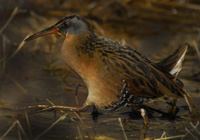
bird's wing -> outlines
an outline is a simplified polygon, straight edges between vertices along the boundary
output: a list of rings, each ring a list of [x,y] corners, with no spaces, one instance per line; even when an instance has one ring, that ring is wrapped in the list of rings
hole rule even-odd
[[[131,78],[124,79],[126,80],[128,84],[128,88],[127,89],[133,96],[138,97],[138,96],[143,97],[147,97],[154,98],[162,96],[177,98],[178,96],[182,96],[182,90],[170,79],[157,69],[152,66],[148,64],[147,65],[144,63],[140,62],[136,64],[135,63],[135,68],[137,68],[132,71],[133,72],[133,76],[131,76]]]
[[[155,98],[161,96],[173,97],[175,98],[184,94],[182,87],[173,80],[174,76],[167,72],[167,73],[161,70],[163,69],[159,67],[159,65],[154,63],[148,59],[140,53],[134,49],[128,46],[120,44],[120,43],[110,40],[104,38],[102,44],[100,44],[101,48],[99,52],[100,52],[100,57],[102,57],[101,59],[105,64],[105,68],[102,68],[103,72],[106,68],[111,69],[113,70],[105,70],[110,72],[108,73],[110,74],[105,74],[105,76],[110,75],[112,71],[119,74],[117,77],[122,77],[128,84],[128,85],[127,89],[132,96],[137,97],[144,97]]]
[[[122,72],[124,78],[128,83],[128,90],[133,96],[138,97],[138,96],[143,97],[155,98],[157,97],[164,96],[169,97],[176,98],[183,95],[184,91],[183,91],[181,86],[180,86],[173,80],[172,75],[164,73],[161,69],[158,68],[156,64],[149,60],[138,52],[129,48],[126,48],[125,51],[121,50],[121,53],[115,55],[116,59],[116,63],[118,63],[118,67],[122,67],[121,74]]]

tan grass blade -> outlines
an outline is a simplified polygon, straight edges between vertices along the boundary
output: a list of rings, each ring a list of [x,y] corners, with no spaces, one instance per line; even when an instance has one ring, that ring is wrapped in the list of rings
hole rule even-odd
[[[77,129],[79,134],[80,139],[83,140],[83,136],[82,135],[79,127],[77,125]]]
[[[59,122],[65,119],[66,119],[67,115],[68,114],[65,114],[58,119],[52,124],[43,132],[34,139],[35,140],[37,140],[46,133],[52,128]]]
[[[118,118],[119,122],[123,132],[125,140],[128,140],[127,136],[125,132],[124,127],[122,123],[121,118]]]
[[[184,137],[186,135],[176,135],[178,136],[174,136],[162,138],[154,139],[155,140],[167,140],[180,138]]]
[[[5,28],[6,30],[6,28],[12,20],[14,17],[18,12],[18,7],[15,7],[15,8],[12,13],[8,20],[7,21],[1,29],[0,31],[0,35],[4,30]]]
[[[2,139],[7,136],[10,131],[11,131],[17,124],[19,128],[27,140],[28,140],[28,138],[24,130],[19,121],[20,120],[16,120],[10,127],[3,135],[0,139],[0,140],[4,140]]]
[[[25,43],[24,39],[25,40],[30,34],[28,34],[19,45],[18,47],[9,58],[9,60],[13,58],[21,49],[24,45]]]
[[[9,77],[16,85],[24,94],[28,94],[28,91],[16,80],[10,75],[7,74]]]
[[[29,118],[27,112],[25,110],[25,115],[28,126],[29,131],[31,139],[32,139],[32,130],[31,130]]]

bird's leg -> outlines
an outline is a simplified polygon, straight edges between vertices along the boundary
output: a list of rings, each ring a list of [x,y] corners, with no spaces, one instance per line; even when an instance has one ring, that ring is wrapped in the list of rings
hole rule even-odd
[[[170,114],[172,117],[173,115],[172,120],[178,111],[178,109],[176,105],[177,101],[177,99],[172,99],[170,109],[169,107],[168,114]]]
[[[194,120],[198,120],[200,115],[200,112],[196,105],[194,103],[192,99],[188,94],[184,94],[184,97],[186,102],[188,106],[189,111],[192,119]]]
[[[131,109],[136,111],[137,110],[136,114],[137,113],[141,112],[140,113],[140,114],[142,117],[144,121],[144,126],[148,126],[148,121],[149,123],[148,119],[148,115],[147,112],[145,108],[147,107],[141,104],[132,104],[131,108],[133,108]]]
[[[75,94],[76,103],[77,107],[79,107],[78,96],[77,98],[78,94],[78,90],[80,86],[85,87],[80,84],[77,84]]]
[[[149,121],[148,120],[148,116],[147,112],[144,108],[140,108],[140,112],[142,117],[143,117],[145,127],[146,126],[148,126]]]
[[[93,105],[93,110],[91,114],[93,119],[93,120],[97,120],[98,117],[100,113],[98,111],[95,105]]]

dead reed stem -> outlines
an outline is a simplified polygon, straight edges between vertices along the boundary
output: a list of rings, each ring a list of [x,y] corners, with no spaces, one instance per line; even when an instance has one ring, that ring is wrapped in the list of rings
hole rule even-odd
[[[79,134],[80,139],[83,140],[83,138],[79,127],[77,125],[77,129]]]
[[[75,112],[74,113],[81,122],[82,125],[85,126],[86,126],[82,119],[81,118],[78,114],[79,113]]]
[[[172,139],[181,138],[185,136],[186,135],[178,135],[176,136],[168,137],[155,139],[153,140],[167,140]]]
[[[32,135],[32,130],[31,130],[29,118],[27,112],[25,110],[25,115],[28,126],[29,131],[31,139],[33,138]]]
[[[23,140],[22,139],[19,126],[17,124],[17,128],[19,140]]]
[[[9,24],[17,13],[18,13],[18,7],[15,7],[15,8],[12,13],[8,20],[7,21],[1,29],[0,32],[0,35]]]
[[[125,132],[124,127],[122,123],[121,118],[118,118],[119,122],[123,132],[125,140],[128,140],[127,136]]]
[[[3,38],[3,68],[5,72],[6,66],[6,40],[4,35],[2,36]]]
[[[10,127],[3,135],[0,139],[0,140],[4,140],[2,139],[7,136],[10,131],[17,125],[27,140],[28,140],[28,138],[24,130],[19,121],[20,120],[16,120]]]
[[[24,135],[27,140],[28,138],[22,126],[21,127],[21,122],[20,124],[19,120],[17,120],[17,123],[20,129]]]
[[[34,139],[35,140],[37,140],[46,133],[60,121],[64,120],[65,119],[66,119],[67,114],[65,114],[58,119],[52,124],[43,132]]]
[[[28,34],[22,41],[19,45],[17,49],[12,53],[10,57],[8,57],[7,60],[9,60],[13,58],[21,49],[24,45],[25,43],[24,39],[25,40],[30,34]],[[1,62],[5,63],[6,61],[3,59],[7,59],[3,57],[4,58],[0,59],[0,63]]]
[[[24,45],[25,43],[25,41],[24,40],[31,34],[28,34],[22,41],[19,45],[18,47],[9,58],[9,60],[13,58],[21,49]]]
[[[191,121],[190,123],[193,128],[200,137],[200,131],[197,130],[197,128],[199,125],[199,120],[195,126]]]
[[[3,140],[4,137],[7,136],[10,131],[14,128],[17,123],[17,121],[15,121],[10,127],[3,135],[0,139],[1,140]]]
[[[28,94],[28,92],[18,81],[14,79],[11,75],[7,74],[8,76],[16,85],[24,94]]]
[[[78,114],[79,113],[75,112],[74,113],[81,122],[82,126],[85,128],[86,125]],[[85,130],[85,132],[90,140],[91,140],[91,138],[88,132]]]
[[[185,129],[195,140],[199,140],[191,131],[186,128]]]

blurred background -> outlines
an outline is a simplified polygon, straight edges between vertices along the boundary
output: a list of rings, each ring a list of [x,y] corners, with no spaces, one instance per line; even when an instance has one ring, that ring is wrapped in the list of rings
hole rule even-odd
[[[200,0],[103,0],[20,0],[0,0],[0,106],[9,108],[0,110],[0,137],[10,140],[17,139],[65,139],[69,140],[80,139],[119,140],[124,139],[124,134],[118,118],[122,119],[124,130],[128,139],[145,139],[160,138],[163,133],[167,136],[183,136],[180,138],[186,138],[195,139],[186,129],[190,130],[194,129],[190,124],[190,120],[184,119],[176,119],[172,121],[163,118],[158,114],[150,119],[150,128],[146,130],[143,126],[143,122],[142,118],[132,118],[129,114],[130,110],[126,109],[118,112],[113,112],[99,111],[102,113],[96,121],[91,117],[92,107],[85,113],[78,114],[71,112],[67,112],[64,120],[55,121],[64,116],[62,112],[57,111],[55,116],[55,112],[33,113],[28,114],[24,111],[12,111],[12,108],[31,105],[46,104],[48,105],[52,103],[58,105],[76,106],[75,92],[78,84],[84,85],[81,79],[65,65],[60,55],[60,50],[64,37],[57,35],[47,36],[24,44],[23,40],[29,35],[52,25],[65,16],[72,14],[77,14],[83,16],[91,23],[94,28],[95,32],[99,35],[128,44],[156,62],[158,62],[171,53],[179,46],[188,43],[191,45],[186,56],[180,78],[184,83],[186,91],[191,95],[193,100],[199,109],[200,91],[200,59],[199,55],[200,33]],[[83,87],[79,87],[78,92],[78,104],[82,104],[87,96],[87,89]],[[181,99],[178,103],[180,110],[179,115],[189,117],[184,99]],[[165,105],[160,105],[159,101],[155,101],[152,106],[160,109],[166,112],[169,108]],[[6,133],[12,125],[14,126],[10,132]],[[48,130],[49,126],[55,124],[57,125]],[[200,134],[193,133],[198,139]]]

